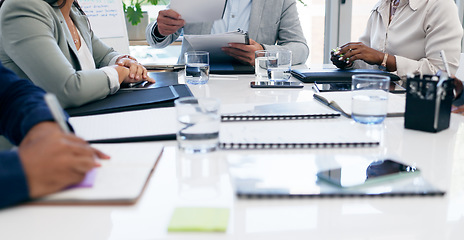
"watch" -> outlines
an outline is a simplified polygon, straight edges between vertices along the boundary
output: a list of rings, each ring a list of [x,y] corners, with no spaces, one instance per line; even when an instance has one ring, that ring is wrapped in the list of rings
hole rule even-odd
[[[385,53],[383,60],[380,66],[379,67],[380,70],[385,71],[387,70],[387,60],[389,55],[387,54],[389,53]]]

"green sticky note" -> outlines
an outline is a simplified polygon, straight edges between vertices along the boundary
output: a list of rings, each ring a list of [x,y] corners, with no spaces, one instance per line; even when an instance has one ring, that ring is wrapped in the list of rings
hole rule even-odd
[[[168,229],[169,232],[225,232],[227,228],[229,216],[229,209],[225,208],[187,207],[179,207],[181,208],[176,208],[172,216]]]

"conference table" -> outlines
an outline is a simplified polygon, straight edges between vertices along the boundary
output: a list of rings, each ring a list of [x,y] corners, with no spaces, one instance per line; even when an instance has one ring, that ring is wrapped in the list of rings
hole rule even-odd
[[[380,147],[368,148],[237,150],[220,150],[206,154],[188,154],[178,151],[176,141],[157,142],[164,145],[164,151],[141,197],[135,204],[127,206],[110,205],[96,206],[46,206],[22,205],[0,210],[0,240],[23,239],[71,240],[76,239],[138,239],[142,240],[155,239],[267,239],[397,239],[462,239],[464,235],[464,116],[452,114],[449,128],[438,133],[428,133],[404,128],[404,117],[388,118],[378,128],[382,129],[382,141]],[[444,196],[432,196],[320,198],[299,198],[245,199],[237,198],[229,176],[227,160],[229,155],[279,157],[283,160],[302,155],[359,154],[378,153],[395,156],[400,161],[415,165],[421,169],[422,176],[438,188],[447,192]],[[222,105],[252,103],[257,104],[288,103],[313,101],[312,83],[301,89],[251,89],[248,82],[256,80],[253,75],[230,75],[222,76],[212,75],[207,85],[189,86],[194,95],[220,98]],[[227,231],[223,233],[172,233],[167,230],[174,209],[180,207],[220,207],[230,209]],[[183,73],[179,71],[179,83],[183,82]]]

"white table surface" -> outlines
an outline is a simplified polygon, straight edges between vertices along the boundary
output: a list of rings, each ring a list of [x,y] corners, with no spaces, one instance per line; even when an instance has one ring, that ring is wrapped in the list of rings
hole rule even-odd
[[[134,206],[20,206],[0,210],[0,239],[45,239],[49,240],[96,239],[252,239],[396,239],[464,239],[464,151],[459,147],[464,145],[464,120],[462,116],[453,114],[450,128],[436,134],[403,129],[403,118],[388,118],[381,127],[383,134],[382,147],[371,149],[331,149],[218,151],[210,154],[189,155],[178,152],[175,141],[159,142],[165,145],[164,153],[141,198]],[[422,175],[436,186],[446,191],[446,195],[442,197],[352,198],[245,200],[234,197],[228,174],[227,161],[228,154],[259,155],[280,156],[284,159],[296,154],[363,154],[380,152],[398,157],[401,161],[415,165],[422,170]],[[251,76],[240,76],[236,78],[222,78],[212,77],[207,85],[190,87],[195,94],[221,98],[222,104],[243,103],[272,103],[312,101],[311,84],[307,84],[304,89],[251,89],[248,82],[255,79]],[[167,228],[173,209],[182,206],[211,206],[226,207],[230,209],[229,225],[226,233],[168,233]]]

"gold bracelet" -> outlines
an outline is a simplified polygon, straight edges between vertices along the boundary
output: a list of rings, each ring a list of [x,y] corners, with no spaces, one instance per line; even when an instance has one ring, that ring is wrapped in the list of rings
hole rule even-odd
[[[380,69],[385,71],[386,69],[387,71],[387,61],[389,54],[387,53],[385,53],[383,60],[380,66],[379,67]]]

